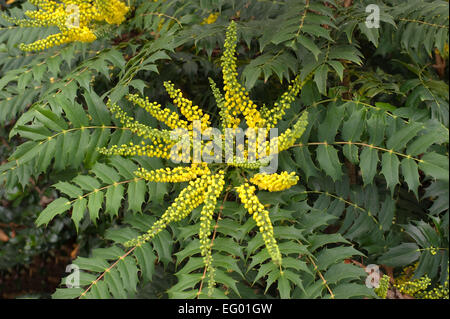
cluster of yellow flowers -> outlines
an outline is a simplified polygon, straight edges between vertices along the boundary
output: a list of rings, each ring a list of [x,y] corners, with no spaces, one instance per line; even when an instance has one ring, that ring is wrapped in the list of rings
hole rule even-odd
[[[149,171],[141,168],[134,172],[136,176],[150,182],[187,182],[188,186],[182,190],[176,199],[147,233],[125,243],[127,247],[140,245],[151,239],[171,222],[178,221],[186,217],[197,207],[202,204],[199,233],[200,249],[205,266],[208,271],[210,288],[214,287],[214,273],[211,249],[211,223],[217,201],[225,185],[225,171],[230,168],[236,168],[240,176],[244,177],[245,182],[231,181],[239,184],[228,187],[236,191],[241,201],[256,222],[272,260],[281,267],[282,263],[281,253],[276,241],[269,213],[260,202],[256,194],[256,187],[248,183],[251,182],[263,190],[274,191],[282,191],[296,184],[300,178],[295,173],[253,174],[247,171],[257,169],[267,164],[261,156],[256,162],[244,161],[223,162],[211,164],[192,164],[171,169],[167,168]],[[275,126],[303,85],[297,76],[292,82],[287,93],[283,94],[279,103],[275,105],[276,112],[268,110],[260,112],[247,93],[237,80],[235,49],[237,40],[236,24],[232,21],[228,27],[222,64],[225,95],[223,95],[210,78],[211,87],[220,111],[221,126],[220,139],[221,145],[227,147],[225,141],[225,129],[237,129],[239,125],[245,127],[266,130]],[[186,129],[190,138],[195,137],[194,121],[200,121],[203,134],[208,131],[211,124],[210,116],[182,94],[181,90],[175,88],[171,82],[165,82],[164,85],[175,106],[180,110],[180,114],[136,94],[132,94],[125,96],[129,101],[142,108],[170,129]],[[111,155],[160,157],[166,159],[170,158],[172,146],[178,141],[171,140],[169,130],[152,128],[138,122],[121,110],[116,104],[108,103],[108,107],[126,128],[144,139],[140,144],[117,145],[99,150],[102,154]],[[290,147],[303,133],[308,123],[307,118],[308,114],[305,110],[291,128],[276,138],[279,149],[270,149],[269,144],[263,144],[262,149],[274,154]],[[211,149],[207,150],[206,141],[200,140],[201,152],[211,153]],[[235,147],[248,158],[248,153],[241,147]],[[194,150],[193,143],[188,143],[189,151]],[[241,123],[242,118],[246,121]]]
[[[183,182],[189,181],[194,179],[201,175],[207,175],[211,172],[208,167],[204,162],[200,164],[194,164],[190,167],[177,167],[173,169],[165,168],[149,171],[141,167],[135,174],[139,177],[141,177],[148,181],[157,182],[170,182],[174,183]]]
[[[208,114],[204,114],[202,110],[197,105],[193,105],[193,102],[183,96],[180,89],[175,89],[173,84],[170,81],[164,82],[164,85],[168,94],[173,101],[176,106],[180,108],[180,110],[183,115],[188,121],[192,122],[196,120],[201,120],[201,129],[203,130],[209,127],[211,123],[210,123],[209,119],[210,119]]]
[[[275,192],[284,190],[289,188],[294,185],[298,182],[299,178],[294,172],[288,173],[284,171],[280,174],[257,174],[253,176],[250,180],[253,184],[257,185],[259,189],[267,190],[270,192]]]
[[[204,175],[196,179],[190,181],[188,186],[181,191],[179,195],[175,200],[163,214],[161,218],[153,224],[153,226],[149,229],[147,233],[125,243],[125,247],[135,246],[139,246],[151,239],[162,230],[171,222],[180,221],[189,215],[191,211],[204,202],[207,188],[211,181],[211,175]]]
[[[288,129],[283,133],[275,138],[273,142],[269,146],[269,141],[262,142],[262,148],[266,150],[266,155],[271,154],[276,154],[285,150],[293,146],[296,140],[301,137],[305,130],[308,123],[307,118],[309,114],[305,111],[300,117],[294,125],[292,129]]]
[[[133,133],[144,138],[147,142],[142,141],[140,145],[135,145],[132,141],[127,145],[125,144],[119,145],[114,145],[110,148],[99,148],[98,151],[102,154],[106,155],[139,156],[145,155],[151,157],[157,157],[169,159],[171,148],[176,142],[170,139],[170,132],[166,130],[161,130],[149,127],[136,121],[125,113],[117,104],[112,104],[109,100],[106,105],[112,113],[118,118],[125,128],[129,129]]]
[[[201,24],[212,24],[216,21],[220,14],[219,12],[214,12],[216,13],[211,13],[208,17],[203,20]]]
[[[313,77],[311,72],[302,82],[300,79],[300,75],[297,76],[292,83],[288,88],[288,91],[283,93],[279,101],[274,103],[273,107],[269,109],[264,107],[261,112],[267,123],[266,127],[269,128],[275,127],[279,120],[285,115],[285,111],[290,108],[291,103],[293,102],[303,86]]]
[[[166,159],[170,159],[170,154],[171,148],[169,145],[159,144],[146,144],[143,140],[140,144],[135,144],[131,141],[128,145],[126,144],[118,145],[114,145],[110,148],[102,148],[98,149],[99,153],[109,156],[113,155],[128,156],[140,156],[157,157]]]
[[[394,285],[401,293],[404,293],[413,296],[419,291],[427,289],[431,282],[431,279],[426,275],[422,277],[417,279],[407,281],[401,284],[398,283]]]
[[[438,286],[431,289],[426,290],[422,290],[416,293],[415,296],[418,299],[449,299],[449,294],[448,277],[447,279],[444,283],[444,285],[438,285]]]
[[[224,45],[225,49],[224,53],[222,57],[223,76],[225,95],[225,113],[230,127],[237,127],[240,122],[239,115],[243,114],[246,120],[248,127],[252,128],[259,127],[265,127],[263,119],[254,102],[250,100],[248,92],[245,89],[237,80],[236,50],[237,38],[236,24],[232,21],[227,31],[225,43]]]
[[[417,279],[412,279],[414,273],[418,266],[418,262],[413,265],[404,268],[401,275],[395,279],[394,287],[398,289],[402,293],[407,294],[415,298],[420,299],[449,299],[449,288],[448,284],[449,278],[449,270],[447,265],[447,278],[443,285],[440,284],[435,287],[430,288],[431,283],[431,279],[426,275],[423,276]]]
[[[209,278],[208,285],[209,289],[209,293],[211,293],[215,283],[214,278],[214,269],[212,266],[213,259],[211,249],[212,251],[211,239],[210,239],[213,214],[216,207],[217,199],[220,195],[223,189],[225,183],[224,178],[224,171],[220,170],[216,175],[209,177],[209,184],[205,196],[204,205],[201,212],[199,235],[201,254],[203,257],[204,264],[208,272]]]
[[[151,128],[135,120],[131,117],[126,114],[119,106],[108,101],[107,103],[107,107],[121,123],[124,127],[128,129],[133,133],[145,139],[150,139],[157,142],[159,145],[164,140],[165,143],[170,143],[170,132],[167,130],[162,130]]]
[[[430,254],[434,256],[435,255],[439,252],[439,248],[433,247],[428,247],[424,249],[430,252]]]
[[[378,287],[374,289],[374,292],[380,297],[384,299],[386,299],[388,290],[390,285],[390,278],[388,275],[384,274],[381,278],[379,282],[379,286]]]
[[[311,78],[312,74],[308,75],[302,82],[300,76],[296,76],[289,87],[287,92],[283,93],[280,100],[271,108],[263,107],[259,112],[257,105],[249,98],[249,94],[241,84],[237,82],[236,47],[237,39],[236,24],[232,20],[228,29],[224,46],[225,50],[221,60],[222,62],[225,97],[224,102],[222,107],[227,127],[237,127],[240,122],[239,115],[243,115],[248,126],[252,128],[273,128],[285,114],[285,110],[289,108],[295,97],[307,81]]]
[[[223,129],[229,127],[231,127],[231,124],[227,122],[227,120],[226,113],[224,108],[225,102],[225,100],[222,94],[219,89],[218,89],[216,84],[213,79],[209,78],[208,77],[209,80],[211,89],[213,94],[216,101],[217,106],[219,110],[220,121],[222,130]]]
[[[125,20],[125,16],[129,10],[129,7],[125,5],[126,4],[119,0],[95,0],[95,4],[99,13],[100,20],[105,20],[109,24],[114,24],[119,25]]]
[[[136,94],[127,95],[127,99],[132,102],[144,109],[156,119],[161,122],[167,125],[169,128],[174,129],[179,128],[183,128],[187,129],[189,125],[188,121],[180,119],[180,117],[177,113],[173,112],[168,108],[162,109],[161,105],[155,102],[150,102],[147,96],[145,99],[141,98]]]
[[[42,27],[55,26],[59,29],[59,33],[50,35],[46,38],[37,40],[33,43],[20,45],[20,49],[24,51],[39,51],[52,47],[72,42],[92,42],[97,38],[94,32],[96,23],[103,21],[109,24],[121,24],[124,20],[129,8],[120,0],[28,0],[33,4],[39,8],[39,10],[33,11],[26,11],[25,15],[31,19],[16,19],[6,17],[9,21],[23,27]]]
[[[273,228],[269,215],[269,213],[260,202],[255,194],[255,186],[246,183],[236,188],[242,203],[247,210],[253,217],[261,233],[262,233],[263,239],[268,250],[269,254],[274,262],[281,265],[281,255],[276,241],[274,237]]]

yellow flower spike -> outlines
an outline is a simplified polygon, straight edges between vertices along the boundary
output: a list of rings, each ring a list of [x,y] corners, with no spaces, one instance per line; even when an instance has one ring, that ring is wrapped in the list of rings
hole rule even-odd
[[[237,70],[235,53],[237,40],[237,30],[235,22],[232,20],[227,30],[225,45],[224,43],[225,50],[221,59],[222,63],[225,97],[225,108],[229,114],[233,114],[235,118],[227,127],[237,127],[240,121],[238,117],[240,114],[244,115],[248,126],[252,128],[264,127],[264,120],[253,101],[250,100],[248,93],[237,80]]]
[[[189,124],[186,120],[181,120],[178,114],[169,110],[168,108],[162,109],[161,105],[155,102],[149,102],[147,97],[144,99],[135,94],[131,94],[126,97],[130,101],[144,109],[156,119],[161,122],[165,123],[168,127],[173,129],[178,128],[182,128],[189,129]]]
[[[313,73],[311,73],[302,81],[300,81],[300,74],[293,80],[288,88],[288,91],[283,93],[279,101],[275,103],[273,107],[269,109],[263,107],[263,110],[261,112],[266,124],[266,128],[269,129],[275,127],[279,120],[285,115],[285,111],[290,108],[291,104],[294,100],[303,87],[312,77]]]
[[[108,24],[115,24],[120,25],[125,19],[125,15],[128,13],[129,9],[122,1],[118,0],[95,0],[96,6],[100,14]]]
[[[253,176],[250,180],[253,184],[257,185],[259,189],[266,190],[270,192],[275,192],[284,190],[289,188],[298,183],[299,177],[293,172],[289,174],[287,172],[283,172],[280,174],[257,174]]]
[[[215,12],[217,13],[212,13],[200,23],[203,25],[204,24],[212,24],[216,21],[220,14],[219,12]]]
[[[203,256],[204,263],[209,275],[209,280],[208,284],[209,290],[208,292],[210,296],[215,283],[214,278],[214,269],[212,266],[213,259],[211,249],[211,239],[210,239],[213,214],[217,203],[217,199],[222,191],[225,183],[224,178],[224,172],[221,171],[217,174],[210,177],[207,191],[205,195],[204,205],[201,212],[199,235],[201,255]]]
[[[54,46],[60,45],[71,42],[69,38],[60,33],[56,34],[50,35],[47,38],[43,39],[36,40],[35,42],[29,44],[25,44],[21,43],[18,47],[23,51],[28,52],[35,51],[39,51],[44,50],[50,48]]]
[[[59,3],[54,0],[29,0],[40,9],[37,11],[26,11],[25,15],[31,19],[19,19],[4,17],[9,21],[23,27],[45,27],[54,26],[58,28],[60,32],[49,36],[45,39],[41,39],[29,44],[21,44],[20,49],[24,51],[39,51],[64,44],[74,42],[92,42],[97,38],[94,32],[96,28],[96,21],[105,21],[109,24],[120,24],[125,20],[125,16],[130,9],[120,0],[62,0]]]
[[[256,188],[247,183],[246,183],[236,188],[238,194],[242,202],[246,207],[248,211],[253,217],[261,233],[267,249],[274,263],[281,265],[281,254],[278,246],[276,241],[274,237],[273,227],[269,215],[269,213],[259,201],[258,197],[254,193]]]
[[[137,121],[132,117],[128,116],[117,104],[112,104],[109,100],[106,104],[108,108],[121,123],[133,133],[146,139],[150,139],[155,142],[163,141],[167,144],[173,145],[175,142],[170,139],[170,131],[164,130],[160,130],[153,128],[151,128]]]
[[[188,186],[181,191],[179,195],[158,221],[156,221],[147,233],[125,243],[124,244],[125,247],[129,247],[143,244],[151,239],[166,227],[171,222],[179,221],[187,217],[191,212],[195,208],[202,204],[205,198],[205,192],[210,182],[210,175],[203,175],[202,177],[198,178],[194,181],[191,181]]]
[[[141,167],[135,173],[136,176],[141,177],[148,181],[157,182],[169,182],[176,183],[189,181],[194,179],[201,175],[209,174],[210,172],[208,166],[205,164],[198,165],[194,164],[190,167],[177,167],[173,169],[165,169],[163,168],[155,170],[149,171]]]
[[[190,122],[197,120],[201,120],[201,125],[202,131],[211,125],[208,114],[204,114],[202,110],[198,106],[194,105],[192,101],[184,97],[180,89],[175,89],[174,85],[169,81],[163,82],[167,92],[174,103],[180,110],[183,115]]]
[[[407,294],[417,299],[449,299],[449,294],[448,281],[449,276],[448,265],[447,268],[447,276],[446,280],[444,284],[440,284],[431,289],[430,290],[431,283],[431,279],[426,275],[416,279],[412,279],[417,268],[419,263],[417,261],[414,265],[410,266],[404,268],[400,276],[396,277],[394,287],[402,293]]]
[[[270,144],[266,141],[262,146],[263,149],[266,149],[266,154],[274,154],[279,153],[289,148],[295,144],[296,140],[300,138],[306,129],[308,122],[308,113],[306,109],[300,117],[296,122],[292,128],[293,129],[288,129],[283,133],[277,137],[272,145],[277,145],[278,150],[271,148]]]
[[[215,81],[210,78],[208,78],[210,83],[210,86],[216,101],[217,107],[218,107],[220,111],[219,112],[221,123],[222,128],[233,127],[234,127],[235,121],[234,117],[231,116],[228,109],[225,108],[225,98],[217,87]]]
[[[170,158],[171,145],[165,145],[161,148],[160,145],[155,145],[155,143],[151,144],[139,145],[134,145],[132,142],[128,145],[124,144],[120,146],[114,145],[112,147],[108,148],[103,147],[98,149],[98,153],[108,156],[116,155],[125,156],[138,156],[157,157],[166,159]]]

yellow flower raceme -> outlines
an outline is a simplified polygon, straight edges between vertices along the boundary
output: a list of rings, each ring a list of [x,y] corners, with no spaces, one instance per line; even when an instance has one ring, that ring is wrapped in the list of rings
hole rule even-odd
[[[299,177],[293,172],[289,174],[285,171],[280,174],[257,174],[253,176],[250,180],[253,184],[257,185],[259,189],[266,190],[273,192],[281,191],[289,188],[298,183]]]
[[[419,263],[417,262],[411,266],[405,267],[400,275],[395,280],[394,287],[402,293],[407,294],[417,299],[449,299],[449,276],[448,265],[447,268],[447,277],[445,282],[434,287],[430,288],[431,284],[431,280],[426,274],[419,278],[413,280],[414,273],[417,268]]]
[[[37,6],[40,9],[36,11],[26,11],[25,15],[31,19],[15,19],[4,16],[9,21],[23,27],[43,27],[56,26],[60,32],[38,40],[29,44],[21,44],[20,49],[24,51],[37,51],[72,42],[91,42],[96,40],[95,29],[97,23],[104,21],[109,24],[120,24],[125,20],[125,16],[130,9],[120,0],[30,0],[31,3]]]
[[[222,63],[224,87],[225,93],[221,114],[227,127],[237,128],[240,122],[239,115],[243,115],[249,128],[265,128],[269,129],[275,127],[279,120],[285,115],[285,111],[289,108],[294,99],[306,82],[311,79],[312,74],[308,75],[302,82],[299,75],[291,82],[287,92],[283,93],[279,101],[275,103],[273,107],[269,109],[265,107],[258,111],[257,106],[249,97],[248,93],[242,85],[237,80],[238,75],[237,70],[235,53],[236,49],[237,37],[236,24],[232,21],[227,31],[227,35],[225,43],[225,50],[221,59]],[[216,100],[218,95],[215,91]]]
[[[221,59],[222,63],[225,95],[225,106],[229,127],[237,127],[240,121],[238,116],[242,114],[245,118],[248,126],[252,128],[259,127],[264,127],[264,121],[254,102],[250,100],[248,93],[242,85],[237,82],[237,71],[235,51],[236,51],[237,36],[236,25],[232,20],[228,29],[224,46],[225,50]]]
[[[212,243],[210,238],[213,214],[216,206],[217,200],[221,193],[225,184],[223,171],[219,171],[216,175],[210,177],[209,185],[205,195],[204,205],[201,212],[199,235],[201,255],[203,256],[203,261],[209,275],[208,287],[210,295],[215,284],[214,277],[214,269],[212,266],[213,259],[211,249],[211,245]]]
[[[216,84],[213,79],[209,78],[210,86],[216,101],[217,106],[219,109],[220,120],[222,128],[232,127],[232,123],[228,123],[229,115],[229,114],[225,108],[225,100],[222,94],[218,88],[217,88]]]
[[[390,278],[388,275],[384,274],[380,279],[378,288],[375,288],[374,291],[378,296],[384,299],[386,299],[387,293],[389,288]]]
[[[406,282],[402,284],[396,284],[395,287],[402,293],[404,293],[413,296],[417,293],[422,290],[424,290],[430,285],[431,281],[429,277],[425,275],[425,276],[418,279],[411,280]]]
[[[192,122],[196,120],[201,120],[201,126],[202,130],[203,130],[210,126],[209,116],[208,114],[204,114],[202,110],[197,105],[193,105],[193,102],[183,96],[180,89],[175,89],[174,85],[169,81],[163,83],[166,89],[166,90],[176,106],[179,107],[181,112],[185,117],[188,121]]]
[[[170,154],[172,145],[168,144],[163,144],[163,141],[157,139],[152,141],[152,144],[146,143],[144,141],[140,144],[135,144],[131,141],[128,145],[126,144],[119,145],[114,145],[110,148],[98,148],[99,153],[109,156],[115,155],[126,156],[138,156],[157,157],[166,159],[170,159]]]
[[[194,164],[190,167],[177,167],[173,169],[167,168],[163,168],[151,171],[149,171],[141,167],[135,173],[136,176],[141,177],[148,181],[157,182],[170,182],[174,183],[183,182],[189,181],[194,179],[201,175],[209,174],[210,171],[207,165],[202,163],[201,165]]]
[[[284,132],[280,135],[274,138],[271,142],[267,141],[264,141],[261,146],[262,150],[266,150],[267,151],[262,153],[266,156],[270,154],[277,154],[293,146],[297,140],[301,137],[305,130],[308,124],[308,113],[306,109],[295,123],[291,129],[289,128]]]
[[[300,75],[297,76],[288,87],[288,91],[283,93],[279,101],[274,103],[273,107],[269,109],[265,108],[261,112],[265,120],[266,126],[269,129],[275,127],[279,120],[285,115],[285,111],[290,108],[291,104],[300,91],[303,86],[311,79],[312,73],[302,81],[300,79]]]
[[[215,22],[219,16],[221,14],[218,12],[214,13],[211,13],[208,17],[203,20],[201,24],[211,24]]]
[[[30,52],[33,51],[39,51],[47,49],[52,47],[61,45],[77,41],[80,42],[91,42],[97,39],[96,37],[89,28],[85,27],[80,27],[75,30],[69,29],[63,32],[55,34],[50,35],[46,38],[37,40],[35,42],[28,44],[20,44],[19,47],[22,51]]]
[[[169,223],[181,220],[188,216],[191,212],[194,209],[204,202],[205,195],[205,191],[211,181],[210,175],[205,175],[193,181],[190,181],[188,186],[181,191],[179,195],[168,209],[165,211],[160,219],[156,221],[147,233],[125,243],[123,244],[127,247],[134,246],[138,246],[143,244],[151,239],[166,227]]]
[[[120,25],[125,19],[125,15],[128,13],[129,9],[121,0],[97,0],[95,1],[97,9],[99,12],[99,16],[103,19],[109,24],[115,24]]]
[[[269,212],[265,210],[263,205],[259,202],[258,198],[254,193],[256,188],[247,183],[246,183],[236,188],[238,194],[244,206],[247,210],[253,217],[261,233],[267,249],[273,261],[277,264],[281,265],[281,255],[276,241],[274,236],[273,227],[269,216]]]
[[[287,129],[284,133],[277,137],[278,141],[278,152],[281,152],[289,148],[295,144],[296,140],[300,138],[304,132],[308,124],[308,112],[305,110],[300,117],[296,122],[292,128],[293,129]]]
[[[150,102],[147,97],[144,99],[140,98],[137,94],[132,94],[127,96],[127,99],[137,105],[144,109],[149,113],[155,118],[160,121],[166,124],[168,127],[173,129],[178,128],[183,128],[188,129],[189,124],[186,120],[181,120],[178,114],[168,109],[169,108],[162,109],[161,105],[155,102]]]
[[[163,141],[166,143],[173,145],[174,143],[170,138],[170,132],[166,130],[161,130],[149,127],[143,124],[136,121],[131,117],[126,114],[117,104],[113,104],[108,100],[107,105],[108,109],[113,113],[116,118],[120,120],[124,127],[130,129],[130,131],[138,136],[141,136],[145,139],[150,139],[154,141],[155,139],[159,142]]]

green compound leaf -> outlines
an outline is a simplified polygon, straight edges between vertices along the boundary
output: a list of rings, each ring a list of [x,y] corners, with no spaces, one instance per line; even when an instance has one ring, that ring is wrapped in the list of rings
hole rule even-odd
[[[71,203],[68,199],[61,197],[55,200],[48,205],[40,214],[35,222],[37,226],[46,225],[56,216],[61,214],[71,208]]]
[[[90,298],[92,296],[93,299],[110,299],[111,297],[107,284],[105,281],[98,281],[93,285],[91,289],[88,293],[86,297],[86,298]]]
[[[417,135],[421,130],[425,127],[420,123],[413,122],[399,130],[387,140],[386,144],[387,148],[396,151],[400,151],[405,148],[407,143]]]
[[[277,288],[280,293],[281,300],[282,299],[290,299],[291,288],[291,284],[286,276],[287,275],[281,274],[278,279],[277,282],[278,282],[278,286]]]
[[[88,258],[79,256],[79,257],[72,262],[76,265],[81,269],[91,271],[98,272],[102,272],[106,270],[109,266],[109,263],[102,258],[94,257]]]
[[[78,230],[79,224],[84,215],[87,205],[87,200],[84,198],[80,198],[76,200],[73,206],[71,218],[75,224],[78,233]]]
[[[145,280],[151,281],[154,273],[156,256],[153,251],[150,243],[145,243],[135,249],[133,253],[137,258],[138,264],[142,273],[142,278]]]
[[[364,185],[368,185],[368,184],[372,183],[373,179],[377,172],[377,165],[379,160],[378,155],[378,151],[373,148],[372,148],[367,147],[362,150],[360,157],[360,166],[364,183]]]
[[[418,196],[419,178],[418,167],[416,163],[413,159],[409,158],[406,158],[401,161],[401,165],[402,173],[409,188],[409,190],[413,191],[417,198]]]
[[[88,207],[90,219],[96,224],[96,222],[99,216],[99,212],[102,207],[102,206],[104,199],[104,193],[100,191],[98,191],[93,193],[88,196]]]
[[[78,298],[81,294],[83,291],[83,289],[81,288],[57,288],[55,292],[52,294],[52,298],[55,299],[71,299]]]
[[[348,284],[344,284],[340,285],[334,289],[335,298],[338,299],[348,299],[354,297],[369,297],[378,298],[373,289],[369,288],[368,288],[364,285],[353,283],[346,283]]]
[[[333,146],[329,145],[319,145],[317,149],[317,159],[319,163],[321,168],[335,181],[339,180],[342,175],[341,164],[339,160],[337,150]]]
[[[134,212],[140,212],[142,211],[141,207],[143,202],[144,202],[145,196],[147,190],[145,182],[142,180],[136,180],[129,183],[127,191],[128,197],[129,209]]]
[[[129,292],[136,292],[138,281],[138,268],[137,268],[135,260],[131,257],[127,256],[127,257],[121,259],[118,264],[117,267],[124,284],[124,288]]]
[[[352,247],[347,246],[338,247],[325,249],[323,249],[317,256],[317,267],[322,270],[329,268],[331,265],[350,257],[358,255],[359,256],[365,256],[360,252]]]
[[[115,184],[109,187],[108,188],[106,194],[106,205],[105,212],[111,214],[109,215],[113,216],[117,215],[121,204],[124,192],[124,187],[120,184]]]
[[[419,248],[415,243],[404,243],[392,248],[391,248],[383,255],[378,259],[379,263],[394,267],[397,266],[401,266],[408,265],[412,263],[418,259],[420,255]]]
[[[387,187],[391,190],[391,194],[393,194],[395,187],[399,182],[399,168],[400,162],[398,158],[395,154],[388,152],[387,152],[382,155],[382,161],[381,165],[382,169],[381,172],[385,177],[387,183]]]
[[[440,180],[449,181],[449,166],[448,157],[434,152],[432,152],[424,155],[419,163],[419,166],[426,174],[431,176],[436,179]]]

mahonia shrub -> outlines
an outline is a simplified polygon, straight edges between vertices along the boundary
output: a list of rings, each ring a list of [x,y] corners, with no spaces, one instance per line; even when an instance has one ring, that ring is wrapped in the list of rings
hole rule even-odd
[[[448,2],[439,0],[378,1],[379,27],[366,10],[374,1],[142,0],[33,0],[12,2],[0,15],[0,135],[2,139],[0,177],[2,200],[25,206],[32,192],[45,199],[31,205],[40,207],[31,228],[52,234],[56,226],[74,235],[80,250],[71,263],[80,270],[77,284],[72,273],[64,277],[53,298],[351,298],[448,298],[448,205],[449,183],[448,150]],[[248,137],[240,147],[227,144],[227,133],[262,131],[263,142]],[[0,210],[0,225],[14,221],[8,204]],[[0,251],[20,248],[7,231],[8,242],[0,242]],[[378,283],[367,282],[369,265],[379,268]],[[215,152],[215,146],[230,152],[231,158]],[[276,137],[269,140],[270,130],[278,130]],[[268,170],[276,157],[276,170]]]

